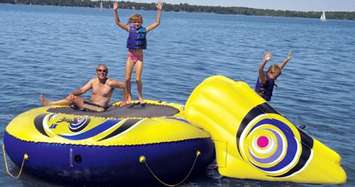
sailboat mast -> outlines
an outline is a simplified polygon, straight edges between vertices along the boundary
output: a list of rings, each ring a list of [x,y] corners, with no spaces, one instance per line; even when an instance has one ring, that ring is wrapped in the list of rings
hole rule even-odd
[[[325,11],[322,11],[322,13],[320,19],[322,21],[326,21]]]

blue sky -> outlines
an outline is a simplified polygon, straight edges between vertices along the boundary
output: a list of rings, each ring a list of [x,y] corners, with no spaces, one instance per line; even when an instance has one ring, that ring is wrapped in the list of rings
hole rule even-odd
[[[355,11],[355,0],[163,0],[163,2],[175,4],[181,3],[185,3],[197,5],[202,5],[225,6],[238,6],[256,8],[272,9],[285,10],[317,11],[323,10],[328,11]],[[135,2],[157,2],[150,0],[128,0]]]

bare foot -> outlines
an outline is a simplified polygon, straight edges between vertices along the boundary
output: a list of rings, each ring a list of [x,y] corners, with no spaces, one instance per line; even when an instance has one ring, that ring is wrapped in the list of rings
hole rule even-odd
[[[132,102],[132,98],[130,94],[128,97],[127,95],[127,101],[126,99],[125,103],[130,104]]]
[[[46,98],[42,95],[40,95],[40,101],[43,106],[47,106],[49,103],[49,101],[45,99]]]
[[[142,96],[138,95],[139,104],[144,104],[144,100]]]
[[[141,101],[140,99],[138,103],[142,105],[143,104],[145,104],[145,101],[142,99]]]
[[[139,97],[138,100],[139,100],[138,104],[142,107],[146,106],[145,105],[145,102],[143,98],[141,97]]]
[[[129,103],[126,101],[121,101],[118,106],[119,107],[123,107],[130,104],[131,103]]]

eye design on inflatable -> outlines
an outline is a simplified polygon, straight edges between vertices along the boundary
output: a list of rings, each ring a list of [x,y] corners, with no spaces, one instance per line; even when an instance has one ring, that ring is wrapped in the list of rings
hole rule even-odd
[[[74,120],[69,121],[69,129],[73,132],[77,132],[85,128],[89,122],[89,118],[83,117],[79,117],[77,118],[72,119]]]
[[[251,164],[270,177],[285,177],[290,176],[304,167],[311,156],[313,141],[289,122],[285,118],[278,114],[273,113],[273,114],[268,113],[266,114],[258,113],[248,120],[243,122],[238,130],[237,137],[237,148],[243,159]]]
[[[90,120],[90,118],[84,117],[69,118],[63,117],[59,117],[58,115],[54,114],[41,114],[35,117],[34,124],[37,130],[42,134],[46,136],[49,136],[47,132],[46,131],[56,130],[57,126],[64,125],[72,132],[78,132],[82,130],[89,124]]]
[[[273,176],[277,175],[281,175],[292,168],[295,165],[299,158],[301,150],[301,147],[298,142],[295,138],[296,136],[290,127],[284,123],[278,120],[274,119],[263,119],[254,125],[249,131],[245,133],[244,144],[241,149],[246,158],[256,167],[267,173],[269,175]]]

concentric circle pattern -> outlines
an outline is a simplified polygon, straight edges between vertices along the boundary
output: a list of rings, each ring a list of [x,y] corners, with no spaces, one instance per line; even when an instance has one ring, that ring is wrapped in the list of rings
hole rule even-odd
[[[297,139],[296,139],[298,131],[288,125],[281,120],[277,119],[262,118],[258,121],[251,121],[246,127],[242,133],[238,143],[243,158],[269,176],[280,176],[291,170],[297,163],[300,158],[302,147]]]
[[[79,118],[74,118],[71,122],[70,120],[70,125],[69,127],[71,131],[76,132],[80,131],[82,129],[88,124],[89,120],[87,117],[77,117]]]

